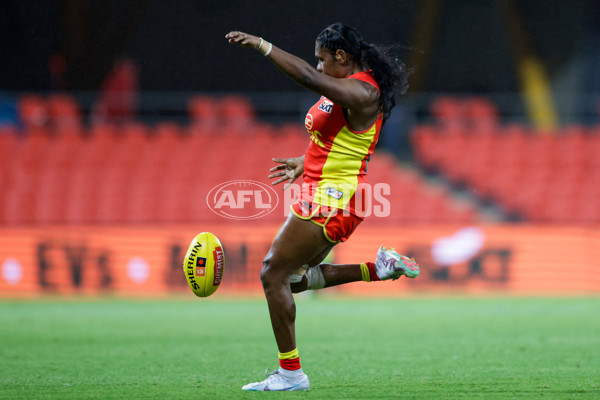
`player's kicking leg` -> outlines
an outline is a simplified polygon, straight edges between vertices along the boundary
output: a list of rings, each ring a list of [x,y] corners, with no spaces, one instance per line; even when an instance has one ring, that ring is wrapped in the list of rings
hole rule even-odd
[[[415,260],[399,254],[392,248],[387,248],[382,245],[377,253],[375,262],[368,262],[360,264],[330,265],[332,264],[319,264],[319,260],[297,270],[292,277],[292,292],[297,293],[307,290],[315,290],[339,285],[351,282],[360,281],[373,282],[371,281],[395,280],[403,276],[410,278],[415,278],[420,274],[420,269]]]

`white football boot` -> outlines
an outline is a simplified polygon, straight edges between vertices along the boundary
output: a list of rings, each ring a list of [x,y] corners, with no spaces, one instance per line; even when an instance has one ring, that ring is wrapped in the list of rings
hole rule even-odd
[[[415,260],[399,254],[392,248],[388,248],[381,246],[377,253],[375,265],[375,271],[380,280],[386,280],[390,279],[395,280],[403,275],[409,278],[415,278],[419,275],[420,271],[419,267]]]
[[[310,389],[310,384],[307,375],[301,372],[297,378],[288,378],[279,368],[271,372],[266,371],[267,378],[261,382],[256,382],[248,384],[242,387],[242,390],[249,391],[306,391]]]

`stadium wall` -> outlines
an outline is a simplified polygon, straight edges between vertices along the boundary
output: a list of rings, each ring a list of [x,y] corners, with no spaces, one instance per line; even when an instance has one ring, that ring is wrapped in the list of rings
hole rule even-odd
[[[222,286],[216,296],[261,294],[259,275],[262,260],[279,225],[240,222],[235,224],[218,224],[207,226],[188,226],[122,227],[116,226],[13,228],[0,228],[0,297],[7,298],[47,295],[103,295],[161,297],[177,294],[194,295],[187,289],[182,270],[182,261],[190,241],[199,231],[212,231],[222,240],[226,254],[226,268]],[[370,226],[367,220],[346,243],[337,246],[331,257],[333,263],[357,263],[372,259],[377,248],[383,243],[394,246],[400,252],[416,258],[421,265],[422,275],[413,281],[402,279],[396,282],[356,283],[337,288],[337,293],[352,295],[407,295],[419,293],[452,293],[542,295],[587,295],[600,293],[600,227],[557,227],[526,225],[495,225],[474,227],[422,225],[394,227]]]

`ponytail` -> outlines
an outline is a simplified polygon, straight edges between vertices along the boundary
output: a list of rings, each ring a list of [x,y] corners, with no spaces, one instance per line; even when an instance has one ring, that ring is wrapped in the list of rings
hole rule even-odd
[[[335,23],[323,30],[317,37],[318,42],[333,53],[338,49],[342,49],[353,57],[365,69],[372,69],[374,78],[380,87],[379,101],[384,121],[390,116],[392,110],[396,103],[396,97],[404,94],[408,88],[408,72],[404,64],[396,57],[390,54],[394,46],[386,47],[366,43],[356,29],[341,23]]]
[[[389,117],[393,108],[396,104],[396,97],[405,94],[408,88],[408,77],[409,73],[405,65],[396,57],[390,54],[391,47],[387,48],[371,44],[366,44],[362,59],[363,67],[373,70],[373,75],[380,88],[380,93],[379,102],[381,106],[384,120]]]

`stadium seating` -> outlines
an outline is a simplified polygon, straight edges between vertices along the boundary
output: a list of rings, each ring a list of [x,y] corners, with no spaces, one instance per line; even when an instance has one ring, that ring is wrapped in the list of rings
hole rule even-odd
[[[222,217],[211,212],[205,202],[210,189],[221,183],[234,180],[249,180],[269,184],[269,169],[276,165],[270,158],[299,156],[304,153],[309,142],[303,127],[299,124],[270,125],[259,122],[250,103],[244,97],[230,96],[219,98],[196,96],[189,101],[190,123],[183,125],[165,122],[151,126],[127,120],[115,124],[97,121],[84,128],[81,112],[74,99],[62,94],[46,97],[27,95],[20,99],[20,117],[23,124],[22,131],[6,128],[0,131],[0,155],[3,160],[0,170],[0,224],[131,224],[223,221]],[[369,182],[388,184],[391,190],[384,192],[391,210],[387,218],[372,218],[373,223],[395,224],[401,223],[442,222],[468,224],[480,218],[474,206],[458,200],[444,187],[427,182],[418,171],[401,167],[393,156],[377,150],[368,167]],[[276,211],[264,217],[262,221],[280,222],[284,213],[283,194],[280,186],[275,188],[280,200]],[[447,157],[447,152],[440,152],[437,157]]]
[[[501,125],[495,118],[493,110],[477,111],[476,115],[483,115],[486,122],[481,126],[481,121],[463,111],[470,106],[472,110],[472,101],[450,98],[443,98],[432,103],[432,114],[438,118],[434,123],[417,126],[412,133],[412,141],[419,164],[428,172],[441,175],[455,186],[468,188],[483,202],[497,204],[511,217],[542,223],[600,223],[597,210],[600,206],[600,197],[598,192],[600,171],[600,136],[598,129],[579,126],[569,126],[553,131],[534,131],[518,124]]]
[[[268,169],[275,165],[271,157],[291,157],[303,154],[309,142],[300,124],[271,125],[259,122],[249,102],[241,97],[195,97],[189,102],[190,123],[182,125],[164,122],[152,126],[133,121],[118,123],[94,122],[85,128],[77,102],[65,95],[48,96],[24,95],[18,104],[22,129],[8,126],[0,127],[0,224],[45,224],[170,223],[219,221],[223,218],[212,213],[206,205],[206,197],[213,187],[227,181],[248,180],[269,184]],[[508,217],[542,223],[600,224],[600,129],[596,127],[568,126],[549,132],[539,132],[520,124],[501,125],[493,105],[485,99],[443,98],[432,103],[432,114],[438,119],[433,122],[416,126],[411,137],[417,162],[428,174],[440,175],[453,186],[474,195],[484,204],[496,204]],[[373,218],[374,223],[472,223],[482,219],[478,207],[471,202],[458,199],[449,187],[431,182],[420,170],[401,166],[392,155],[378,150],[368,165],[369,183],[388,184],[390,189],[385,195],[392,212],[385,218]],[[281,221],[285,206],[281,200],[276,211],[264,217],[262,221]]]

